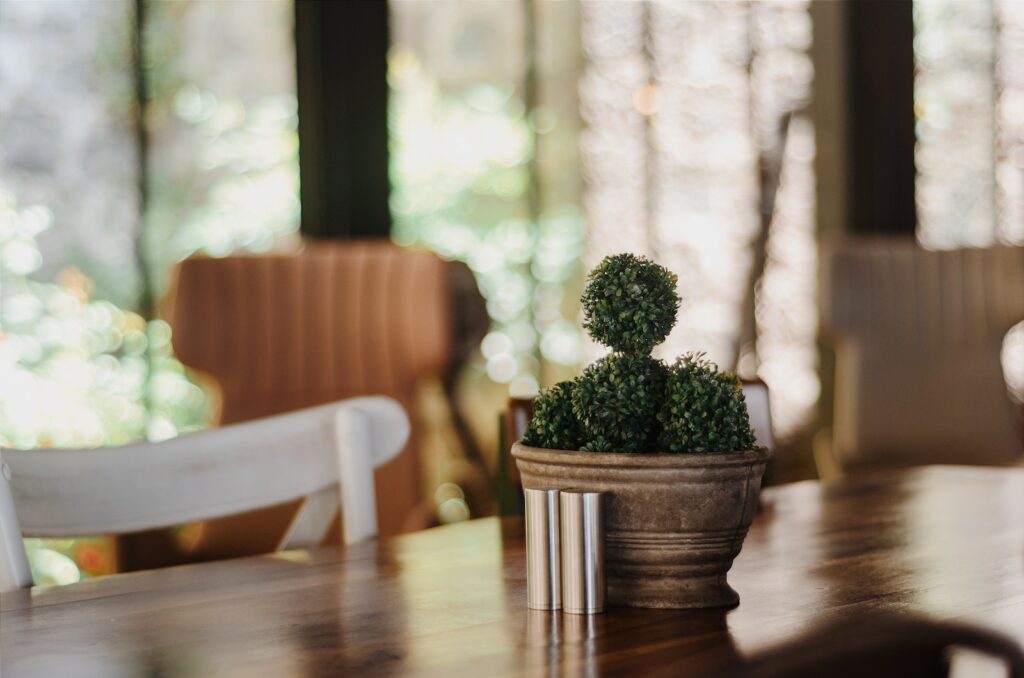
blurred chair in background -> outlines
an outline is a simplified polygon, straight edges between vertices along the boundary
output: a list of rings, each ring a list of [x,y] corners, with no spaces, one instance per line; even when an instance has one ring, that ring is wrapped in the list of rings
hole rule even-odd
[[[849,471],[921,464],[959,464],[1006,465],[1020,463],[1024,450],[1018,413],[1011,403],[1000,361],[1001,347],[1007,332],[1024,318],[1024,247],[999,247],[945,251],[924,251],[911,239],[872,239],[837,243],[827,248],[823,258],[822,317],[825,332],[834,340],[836,356],[834,425],[829,445],[818,445],[815,454],[822,476]]]
[[[515,458],[511,454],[512,445],[523,437],[532,417],[534,399],[510,397],[505,410],[498,415],[498,443],[499,447],[497,457],[496,488],[498,514],[502,516],[517,516],[524,515],[524,498],[521,478]]]
[[[907,678],[1024,678],[1024,655],[1016,642],[1000,633],[962,624],[932,621],[908,616],[875,613],[859,615],[830,625],[758,654],[734,668],[719,673],[730,678],[815,678],[822,676],[833,678],[859,678],[863,676]]]
[[[179,437],[161,442],[78,450],[70,449],[0,450],[0,592],[33,585],[21,536],[59,537],[86,534],[117,534],[180,524],[189,521],[223,516],[289,501],[299,503],[300,509],[272,549],[316,546],[343,507],[346,543],[354,543],[377,534],[377,513],[373,482],[374,469],[388,463],[404,448],[409,434],[408,418],[398,403],[389,398],[365,397]]]
[[[393,397],[411,414],[413,435],[405,450],[376,473],[380,533],[385,536],[421,527],[426,510],[416,510],[423,497],[420,462],[415,440],[421,424],[416,415],[417,384],[428,377],[445,381],[487,330],[477,319],[483,304],[467,269],[428,252],[400,248],[385,240],[308,243],[296,254],[187,259],[180,265],[171,311],[175,353],[186,366],[210,376],[221,389],[220,424],[230,424],[360,395],[379,394]],[[270,551],[294,517],[298,505],[292,504],[203,524],[184,560],[205,560]],[[174,559],[152,534],[123,537],[118,550],[122,570],[152,567]],[[337,528],[327,540],[338,541]]]
[[[758,445],[766,448],[770,451],[774,449],[774,431],[772,423],[769,392],[767,384],[760,380],[744,380],[742,386],[751,425],[754,431],[756,440]]]

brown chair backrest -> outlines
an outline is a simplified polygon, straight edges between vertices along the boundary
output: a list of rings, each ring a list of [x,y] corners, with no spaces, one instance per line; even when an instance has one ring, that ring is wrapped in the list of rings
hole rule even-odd
[[[1009,329],[1024,318],[1024,247],[999,247],[945,251],[924,251],[910,238],[890,239],[881,238],[837,243],[826,248],[823,260],[822,325],[836,342],[836,386],[833,451],[842,470],[936,463],[1000,465],[1018,463],[1023,453],[1018,415],[1010,400],[1000,362],[1001,345]]]
[[[307,243],[298,254],[189,259],[180,264],[172,311],[173,341],[176,354],[185,365],[210,375],[222,388],[221,424],[243,421],[355,396],[377,394],[393,397],[403,405],[413,421],[413,441],[416,429],[414,395],[417,382],[426,375],[438,375],[449,363],[454,325],[448,264],[432,253],[400,248],[384,240]],[[402,531],[404,520],[421,497],[419,466],[413,442],[394,460],[376,472],[380,533],[386,535]]]

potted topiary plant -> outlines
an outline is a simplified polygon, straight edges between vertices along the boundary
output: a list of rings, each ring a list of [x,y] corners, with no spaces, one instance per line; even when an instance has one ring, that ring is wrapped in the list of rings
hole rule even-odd
[[[725,579],[754,515],[768,452],[756,444],[739,380],[698,354],[685,355],[669,366],[651,356],[651,350],[671,332],[680,303],[674,273],[642,257],[624,253],[606,258],[590,273],[582,300],[585,329],[612,352],[586,368],[577,379],[559,383],[539,396],[523,440],[512,446],[525,488],[582,490],[607,492],[605,560],[609,603],[637,607],[685,608],[735,606],[740,599]]]

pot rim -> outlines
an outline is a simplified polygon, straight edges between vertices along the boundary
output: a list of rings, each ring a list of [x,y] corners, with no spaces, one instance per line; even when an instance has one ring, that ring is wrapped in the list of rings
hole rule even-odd
[[[511,448],[512,455],[518,459],[539,463],[585,466],[631,468],[704,468],[725,466],[746,465],[767,461],[771,453],[765,446],[743,451],[708,453],[665,453],[587,452],[575,450],[558,450],[528,446],[517,440]]]

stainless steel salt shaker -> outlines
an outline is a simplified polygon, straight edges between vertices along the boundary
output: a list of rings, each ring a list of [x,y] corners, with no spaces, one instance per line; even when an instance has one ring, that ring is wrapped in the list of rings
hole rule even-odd
[[[559,506],[559,490],[524,489],[526,537],[527,571],[527,595],[529,608],[539,610],[557,610],[561,608],[561,594]]]
[[[604,565],[604,493],[572,490],[561,490],[560,495],[561,529],[562,605],[563,612],[577,614],[590,614],[603,612],[606,604],[606,581]]]

